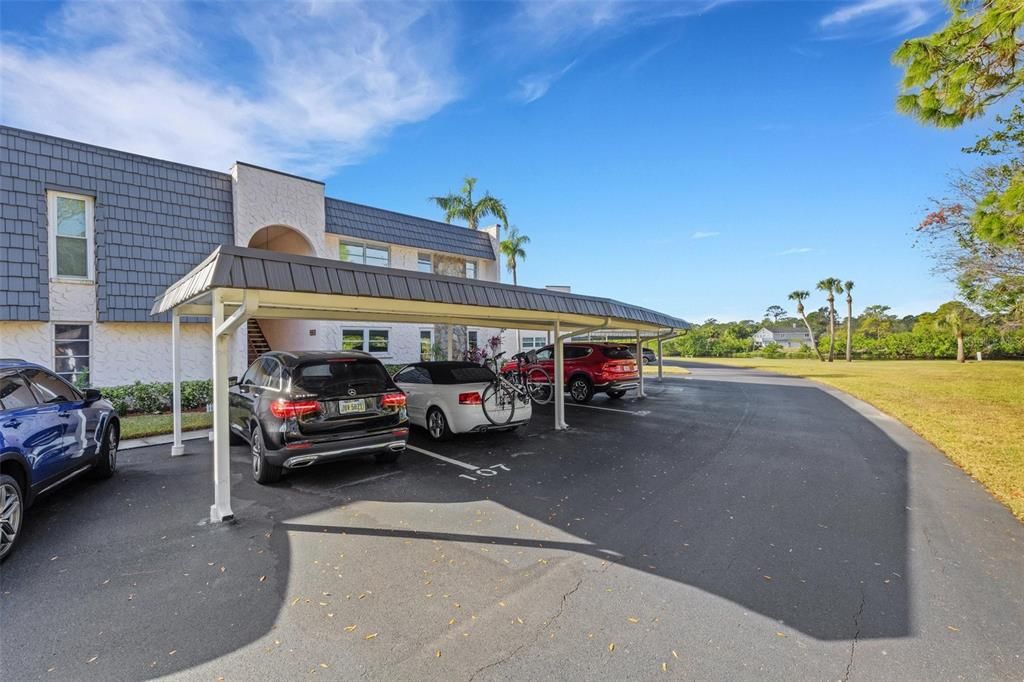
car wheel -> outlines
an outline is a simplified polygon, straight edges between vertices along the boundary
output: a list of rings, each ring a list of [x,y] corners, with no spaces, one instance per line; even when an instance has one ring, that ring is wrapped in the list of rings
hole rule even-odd
[[[620,399],[625,395],[626,391],[624,390],[615,390],[611,391],[608,391],[607,394],[610,399]]]
[[[109,478],[115,473],[117,465],[117,456],[119,444],[119,425],[115,422],[111,422],[107,427],[103,437],[103,441],[100,448],[96,463],[92,470],[93,475],[99,478]]]
[[[267,462],[264,443],[260,427],[258,426],[253,429],[250,443],[250,447],[252,456],[252,467],[253,477],[255,481],[261,484],[268,484],[277,482],[281,478],[282,468]]]
[[[442,410],[436,407],[433,407],[428,411],[426,419],[427,431],[432,440],[439,441],[449,440],[453,435],[448,422]]]
[[[4,560],[14,549],[22,524],[24,504],[21,487],[15,478],[7,475],[0,475],[0,561]]]
[[[374,454],[374,457],[377,464],[391,464],[396,462],[403,451],[385,451]]]
[[[582,404],[587,403],[591,400],[594,394],[593,385],[587,377],[583,376],[577,376],[571,379],[569,386],[569,393],[574,402]]]

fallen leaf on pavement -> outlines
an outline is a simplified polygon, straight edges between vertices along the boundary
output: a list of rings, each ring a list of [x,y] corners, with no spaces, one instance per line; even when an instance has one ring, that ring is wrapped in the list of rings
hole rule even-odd
[[[354,631],[357,627],[358,626],[354,624],[344,628],[345,632],[350,632]]]
[[[610,643],[608,646],[609,653],[614,651],[616,646],[614,643]]]
[[[377,637],[378,633],[371,633],[364,637],[365,640],[369,640],[374,639]]]
[[[639,623],[639,619],[634,617],[630,617],[626,619],[631,623],[635,623],[633,624]]]

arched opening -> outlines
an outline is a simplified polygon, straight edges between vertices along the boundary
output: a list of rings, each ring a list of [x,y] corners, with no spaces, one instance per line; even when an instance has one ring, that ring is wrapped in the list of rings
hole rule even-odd
[[[310,329],[315,329],[312,323],[300,320],[271,320],[249,319],[247,331],[247,349],[248,363],[251,364],[260,354],[269,350],[302,350],[318,348],[316,336],[310,336]],[[249,240],[248,247],[261,249],[296,255],[315,256],[316,252],[305,236],[292,228],[282,225],[270,225],[257,230]]]

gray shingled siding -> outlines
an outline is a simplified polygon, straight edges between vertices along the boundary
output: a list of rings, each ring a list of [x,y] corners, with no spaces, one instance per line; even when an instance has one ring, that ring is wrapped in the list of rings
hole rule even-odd
[[[0,320],[48,320],[48,277],[46,189],[60,189],[95,196],[95,231],[98,320],[104,321],[144,322],[168,320],[169,315],[149,316],[152,300],[208,256],[219,245],[233,242],[231,177],[227,174],[181,165],[16,129],[0,126],[0,188],[2,192],[3,230],[0,234]]]
[[[489,234],[484,232],[353,203],[331,198],[326,198],[326,232],[356,238],[439,251],[472,257],[492,260],[496,258]]]

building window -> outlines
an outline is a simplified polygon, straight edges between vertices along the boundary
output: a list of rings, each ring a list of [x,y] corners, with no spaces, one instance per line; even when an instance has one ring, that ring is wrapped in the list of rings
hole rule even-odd
[[[547,336],[522,336],[521,339],[522,350],[527,351],[541,348],[547,344]]]
[[[389,330],[377,329],[342,329],[342,350],[368,351],[372,353],[389,353]]]
[[[339,259],[343,261],[361,264],[385,267],[390,267],[390,253],[388,248],[384,247],[378,247],[360,244],[341,242],[339,245]]]
[[[433,273],[432,256],[428,253],[418,253],[417,268],[419,272],[428,273]]]
[[[92,197],[59,192],[48,192],[48,208],[50,268],[51,277],[90,280],[94,278],[93,250],[94,232],[94,201]]]
[[[54,324],[54,360],[53,365],[55,373],[76,386],[84,386],[89,384],[90,352],[90,326],[86,324]]]
[[[428,361],[432,359],[433,351],[433,329],[420,329],[420,353],[421,361]]]
[[[372,329],[368,331],[368,344],[370,353],[387,353],[389,350],[389,330],[374,330]]]
[[[477,261],[467,261],[465,265],[465,277],[472,279],[477,279]]]
[[[470,330],[467,332],[468,340],[468,344],[470,348],[479,348],[478,339],[478,331],[474,330]]]

